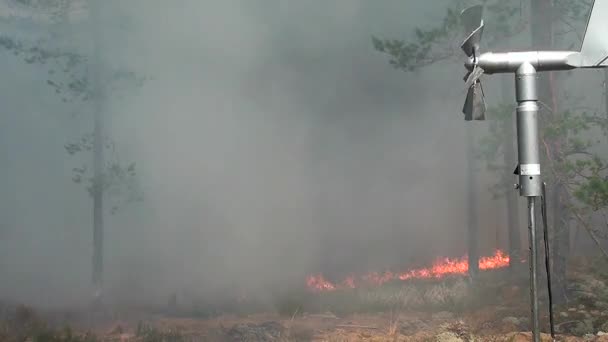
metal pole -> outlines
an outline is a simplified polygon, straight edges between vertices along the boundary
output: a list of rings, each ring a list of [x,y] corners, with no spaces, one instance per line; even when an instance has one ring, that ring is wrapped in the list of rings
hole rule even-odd
[[[535,214],[535,198],[541,196],[542,192],[538,130],[538,97],[536,83],[537,75],[536,70],[531,64],[526,62],[519,67],[516,73],[515,81],[516,85],[517,116],[518,166],[520,196],[528,197],[528,219],[530,254],[530,273],[532,328],[534,342],[540,342],[537,281],[537,248]]]
[[[528,223],[530,246],[530,281],[531,303],[532,325],[532,329],[535,342],[539,342],[539,323],[538,304],[537,260],[536,232],[535,215],[535,197],[528,197]]]
[[[552,293],[551,270],[551,264],[549,242],[548,228],[546,202],[546,183],[543,182],[541,202],[541,209],[543,225],[543,230],[545,253],[545,263],[547,278],[547,282],[549,306],[549,314],[550,332],[553,339],[555,339],[555,331],[553,309],[553,297]]]

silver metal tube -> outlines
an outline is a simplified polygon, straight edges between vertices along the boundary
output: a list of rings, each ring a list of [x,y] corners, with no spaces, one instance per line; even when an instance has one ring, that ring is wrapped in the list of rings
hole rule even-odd
[[[518,150],[519,174],[519,185],[520,195],[527,197],[533,196],[536,197],[541,195],[542,187],[540,164],[538,129],[538,97],[536,89],[536,71],[532,65],[528,63],[524,63],[517,71],[516,76],[516,98],[518,103],[517,110],[517,128]]]
[[[503,53],[488,52],[484,53],[476,59],[472,57],[465,62],[465,67],[471,70],[475,64],[483,69],[486,74],[505,73],[517,72],[521,65],[527,63],[531,64],[536,71],[542,71],[571,70],[578,66],[577,63],[581,63],[576,59],[581,55],[577,52],[573,51],[524,51],[520,52],[501,52]]]
[[[536,197],[528,197],[528,221],[530,254],[530,258],[529,262],[530,266],[530,284],[531,306],[532,324],[533,342],[540,342],[539,319],[539,315],[538,308],[539,304],[538,300],[537,281],[537,246],[536,235],[535,212],[535,201]]]

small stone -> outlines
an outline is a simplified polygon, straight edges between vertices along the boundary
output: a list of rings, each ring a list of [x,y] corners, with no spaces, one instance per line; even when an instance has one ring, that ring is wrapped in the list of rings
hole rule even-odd
[[[569,316],[567,312],[563,311],[561,313],[560,311],[560,316],[564,318],[567,318]]]
[[[608,336],[608,333],[602,331],[598,331],[597,336]]]
[[[594,310],[590,311],[591,314],[595,316],[599,316],[600,315],[600,311],[598,310]]]
[[[575,312],[578,310],[575,308],[569,308],[568,311],[571,312]]]
[[[581,310],[585,309],[585,305],[581,304],[578,306],[579,311],[580,310]]]

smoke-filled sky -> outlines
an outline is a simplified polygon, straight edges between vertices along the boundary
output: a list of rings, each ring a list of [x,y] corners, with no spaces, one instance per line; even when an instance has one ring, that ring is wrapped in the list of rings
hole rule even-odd
[[[220,290],[254,291],[300,285],[310,272],[343,273],[389,267],[400,268],[429,263],[439,256],[459,256],[466,253],[466,176],[465,123],[460,111],[465,94],[462,65],[450,63],[408,74],[391,68],[386,56],[374,51],[370,37],[408,38],[416,26],[434,26],[442,19],[448,1],[367,1],[363,0],[305,1],[184,1],[136,0],[130,1],[104,1],[102,17],[103,61],[149,78],[141,88],[110,94],[104,112],[108,130],[122,161],[135,161],[144,202],[126,205],[115,215],[106,214],[106,285],[110,293],[142,300],[164,301],[173,291],[185,296],[205,296]],[[3,51],[0,55],[2,69],[0,131],[1,181],[0,210],[0,296],[47,306],[77,303],[90,295],[90,270],[92,247],[92,203],[83,186],[72,183],[72,168],[81,165],[62,148],[70,140],[92,131],[91,104],[63,104],[46,83],[47,69]],[[483,172],[479,176],[480,249],[483,255],[506,245],[504,203],[486,193],[492,178]],[[66,30],[86,41],[82,23]],[[479,133],[486,124],[474,123]]]

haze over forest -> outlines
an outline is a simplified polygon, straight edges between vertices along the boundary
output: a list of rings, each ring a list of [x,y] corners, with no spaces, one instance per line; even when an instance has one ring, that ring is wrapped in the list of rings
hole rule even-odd
[[[361,0],[307,1],[181,1],[179,6],[168,0],[105,0],[102,14],[103,62],[147,78],[141,87],[113,91],[103,106],[108,136],[115,142],[115,153],[110,157],[135,164],[143,201],[119,204],[119,211],[110,214],[112,199],[108,199],[105,244],[105,282],[109,293],[135,301],[164,301],[175,291],[181,296],[214,296],[244,292],[261,294],[302,284],[305,275],[319,271],[337,276],[352,272],[427,265],[437,257],[466,255],[466,124],[475,125],[480,136],[486,123],[465,123],[461,111],[465,90],[461,80],[464,72],[460,61],[442,63],[408,74],[390,67],[386,56],[374,50],[371,36],[408,39],[415,28],[432,26],[443,18],[448,1],[387,0],[379,2]],[[29,64],[5,49],[1,50],[0,186],[0,297],[43,306],[69,305],[89,298],[92,254],[91,200],[83,186],[73,182],[73,169],[91,160],[66,154],[65,144],[92,131],[91,103],[64,102],[47,83],[48,66]],[[488,254],[507,245],[504,200],[493,200],[488,188],[496,178],[479,164],[480,254]],[[55,31],[64,37],[50,39],[43,24],[5,18],[0,20],[0,33],[34,42],[41,37],[86,51],[90,25],[83,17]],[[497,101],[501,76],[486,81],[488,102]]]

